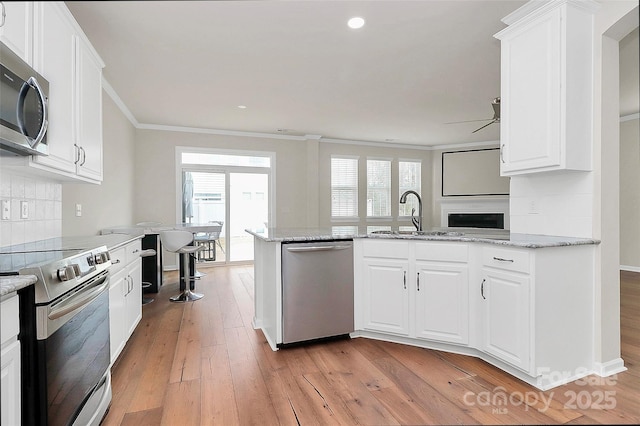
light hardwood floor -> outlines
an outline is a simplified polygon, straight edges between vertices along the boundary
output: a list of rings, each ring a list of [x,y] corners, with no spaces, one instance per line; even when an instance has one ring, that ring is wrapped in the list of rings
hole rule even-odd
[[[197,291],[206,294],[202,300],[186,304],[169,303],[168,298],[178,292],[176,273],[165,273],[165,284],[153,303],[143,306],[143,318],[127,346],[112,369],[113,401],[103,425],[295,425],[338,424],[342,425],[433,424],[585,424],[640,423],[640,274],[621,272],[622,355],[629,370],[610,378],[591,377],[543,393],[477,358],[360,338],[271,351],[261,332],[250,327],[253,310],[253,266],[203,268],[207,275],[197,283]]]

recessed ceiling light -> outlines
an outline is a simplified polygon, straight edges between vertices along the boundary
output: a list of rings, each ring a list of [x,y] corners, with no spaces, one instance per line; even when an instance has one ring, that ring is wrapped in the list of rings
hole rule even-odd
[[[248,107],[244,105],[238,105],[238,108],[241,109],[245,109]]]
[[[348,26],[353,29],[358,29],[363,27],[365,23],[364,19],[360,17],[354,17],[348,20]]]

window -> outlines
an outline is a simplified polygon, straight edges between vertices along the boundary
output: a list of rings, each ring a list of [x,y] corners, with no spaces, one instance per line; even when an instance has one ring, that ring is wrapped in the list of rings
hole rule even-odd
[[[367,160],[367,217],[391,217],[391,161],[387,160]]]
[[[399,193],[402,194],[408,190],[412,190],[421,195],[421,162],[408,160],[404,161],[399,161]],[[413,196],[408,196],[406,204],[399,204],[399,216],[411,216],[412,209],[415,209],[416,215],[418,211],[418,203],[417,198]]]
[[[358,158],[331,157],[331,215],[335,218],[358,218]]]

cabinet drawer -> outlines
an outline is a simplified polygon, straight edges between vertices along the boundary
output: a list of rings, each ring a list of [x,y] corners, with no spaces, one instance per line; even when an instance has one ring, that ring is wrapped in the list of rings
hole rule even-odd
[[[141,241],[142,240],[138,239],[130,243],[125,246],[126,254],[126,263],[128,264],[134,261],[140,256],[141,246]]]
[[[467,244],[440,242],[436,243],[422,242],[417,242],[415,246],[415,254],[416,260],[455,262],[468,262],[468,248]]]
[[[111,251],[110,252],[110,256],[112,265],[109,270],[112,275],[120,271],[126,264],[126,254],[125,247],[120,247],[116,249]]]
[[[1,324],[0,325],[0,344],[4,344],[6,341],[10,341],[13,337],[18,335],[19,331],[19,308],[18,297],[16,295],[0,303]]]
[[[526,251],[500,248],[485,247],[483,250],[483,264],[486,266],[506,270],[525,273],[530,273],[530,253]]]
[[[385,239],[386,240],[376,240],[371,239],[363,241],[363,255],[366,257],[389,258],[402,259],[406,260],[409,256],[409,242],[405,241]]]

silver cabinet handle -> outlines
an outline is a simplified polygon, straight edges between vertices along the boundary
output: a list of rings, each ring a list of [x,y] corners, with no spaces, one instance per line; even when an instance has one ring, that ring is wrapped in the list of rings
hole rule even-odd
[[[505,163],[503,155],[505,145],[503,144],[502,143],[500,150],[500,159],[502,163]]]
[[[418,271],[417,276],[417,291],[420,291],[420,274]]]
[[[497,261],[506,262],[514,263],[513,262],[515,261],[512,259],[508,259],[497,257],[494,256],[493,259]]]
[[[2,11],[1,18],[0,27],[4,26],[6,19],[6,9],[4,3],[5,2],[0,2],[0,4],[2,7]]]
[[[486,280],[487,279],[483,279],[481,285],[481,295],[483,299],[487,299],[486,298],[484,294],[484,284]]]
[[[81,154],[79,145],[75,144],[74,145],[76,149],[76,158],[74,164],[79,164],[81,158]]]
[[[112,265],[118,264],[122,262],[121,261],[120,259],[116,259],[112,261]]]
[[[406,271],[403,271],[403,287],[404,289],[408,288],[406,286]]]
[[[82,152],[82,161],[80,165],[81,166],[83,166],[85,164],[86,160],[86,152],[84,148],[82,147],[80,147],[80,149]]]

